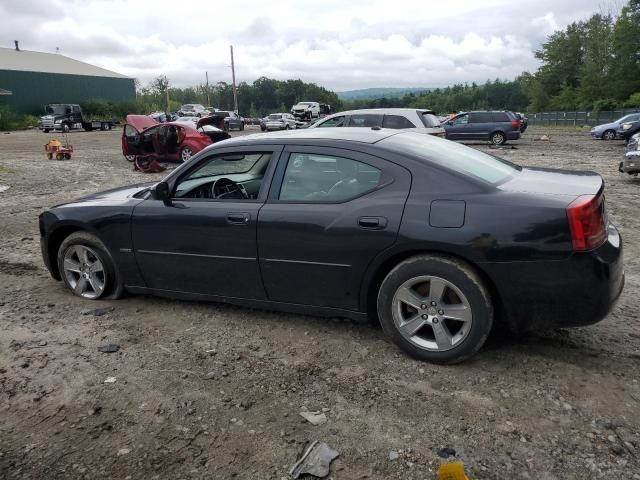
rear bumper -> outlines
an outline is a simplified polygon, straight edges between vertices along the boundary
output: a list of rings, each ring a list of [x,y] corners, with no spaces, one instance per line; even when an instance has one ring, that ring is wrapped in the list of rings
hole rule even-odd
[[[573,327],[593,324],[605,318],[621,294],[625,281],[622,242],[619,232],[612,224],[608,229],[608,240],[600,247],[589,252],[575,253],[565,260],[551,261],[493,263],[481,265],[495,283],[503,313],[504,320],[512,330],[518,331],[537,330],[564,327]]]
[[[518,129],[519,130],[511,131],[507,132],[507,139],[510,140],[516,140],[520,139],[521,135],[521,131]]]

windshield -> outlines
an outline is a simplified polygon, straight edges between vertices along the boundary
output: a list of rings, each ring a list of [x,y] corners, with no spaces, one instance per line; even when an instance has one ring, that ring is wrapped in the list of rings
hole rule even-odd
[[[473,177],[493,185],[497,185],[512,177],[520,171],[521,167],[507,161],[479,151],[461,144],[419,133],[408,132],[388,137],[379,143],[396,151],[426,160],[430,162]]]
[[[313,104],[310,102],[300,102],[296,105],[301,106],[310,106]]]
[[[278,120],[282,118],[282,115],[280,114],[272,114],[267,117],[270,120]]]
[[[425,127],[432,128],[437,128],[441,126],[441,124],[439,120],[434,114],[426,112],[423,112],[420,116],[425,126]]]
[[[636,121],[638,116],[637,114],[629,114],[617,120],[615,123],[620,123]]]
[[[57,115],[61,115],[65,114],[65,106],[63,105],[50,105],[46,107],[46,112],[49,114]]]

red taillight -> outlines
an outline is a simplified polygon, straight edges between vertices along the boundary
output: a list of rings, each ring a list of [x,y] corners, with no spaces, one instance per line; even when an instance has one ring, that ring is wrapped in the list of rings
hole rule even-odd
[[[571,234],[572,246],[575,251],[585,251],[593,249],[601,245],[605,241],[607,237],[604,214],[604,200],[602,196],[583,195],[579,197],[567,207],[567,215]]]
[[[512,121],[511,124],[512,127],[519,128],[521,124],[519,120],[515,120],[517,121]]]

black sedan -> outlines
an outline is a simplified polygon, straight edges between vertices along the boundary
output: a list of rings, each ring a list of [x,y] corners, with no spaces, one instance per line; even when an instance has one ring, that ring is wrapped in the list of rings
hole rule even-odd
[[[606,217],[602,179],[596,173],[524,168],[468,147],[420,133],[375,129],[313,129],[233,138],[208,147],[155,185],[135,185],[103,192],[46,210],[39,216],[43,259],[55,279],[62,280],[73,293],[86,299],[115,298],[127,292],[187,299],[220,301],[249,306],[360,319],[376,316],[391,339],[413,356],[442,364],[461,361],[478,351],[494,326],[520,330],[585,325],[602,320],[622,291],[624,280],[621,237]]]

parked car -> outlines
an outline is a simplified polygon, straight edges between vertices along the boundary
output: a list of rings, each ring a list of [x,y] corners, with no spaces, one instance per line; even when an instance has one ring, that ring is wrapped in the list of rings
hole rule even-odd
[[[225,130],[229,130],[236,129],[241,131],[244,130],[245,124],[245,120],[236,113],[232,111],[225,111],[219,110],[214,113],[224,117],[224,126]]]
[[[520,129],[521,125],[520,121],[513,112],[501,111],[479,111],[461,113],[457,115],[443,124],[448,140],[487,140],[496,145],[502,145],[510,140],[519,140],[521,133]]]
[[[133,162],[137,156],[143,156],[152,155],[160,161],[177,161],[186,162],[196,153],[215,142],[229,138],[228,134],[215,126],[220,125],[223,120],[209,117],[200,120],[195,129],[190,122],[169,122],[161,123],[146,115],[127,115],[126,123],[123,130],[122,143],[123,154],[127,160]],[[215,127],[215,132],[205,128],[206,124]]]
[[[260,126],[262,131],[273,130],[283,130],[296,129],[297,127],[296,120],[294,116],[288,113],[275,113],[267,116],[260,122]]]
[[[380,108],[378,109],[364,109],[341,112],[328,116],[311,124],[308,128],[345,127],[375,127],[397,129],[419,129],[421,132],[444,137],[445,133],[444,129],[440,126],[440,122],[433,111],[424,109],[396,108]]]
[[[297,119],[301,120],[310,121],[314,119],[319,117],[321,112],[321,108],[320,103],[316,102],[299,102],[291,108],[291,114]],[[323,108],[326,109],[327,105]]]
[[[625,142],[629,142],[629,141],[633,135],[640,131],[640,114],[635,115],[637,116],[632,116],[628,119],[620,124],[619,130],[617,131],[617,135],[625,140]]]
[[[524,114],[516,112],[515,114],[516,118],[520,121],[520,128],[521,134],[525,132],[528,126],[528,118],[524,116]]]
[[[204,116],[210,112],[206,111],[205,107],[200,104],[183,104],[178,112],[178,116],[194,116],[199,117]]]
[[[599,125],[592,128],[590,132],[591,137],[604,140],[612,140],[619,138],[619,134],[621,134],[621,128],[623,123],[636,121],[640,119],[640,113],[635,113],[633,114],[626,115],[613,122]]]
[[[591,324],[603,319],[622,291],[624,280],[621,237],[605,212],[603,179],[596,173],[521,167],[471,148],[418,132],[381,129],[307,129],[298,131],[244,136],[214,144],[171,172],[162,182],[117,188],[46,210],[39,218],[43,259],[50,273],[77,296],[91,300],[119,297],[125,290],[133,294],[153,294],[184,299],[222,301],[247,306],[353,318],[378,317],[386,334],[410,355],[442,364],[462,361],[481,349],[496,320],[504,328],[536,330]]]
[[[633,135],[629,140],[627,144],[625,159],[619,164],[619,171],[630,175],[637,176],[640,172],[640,132]]]

